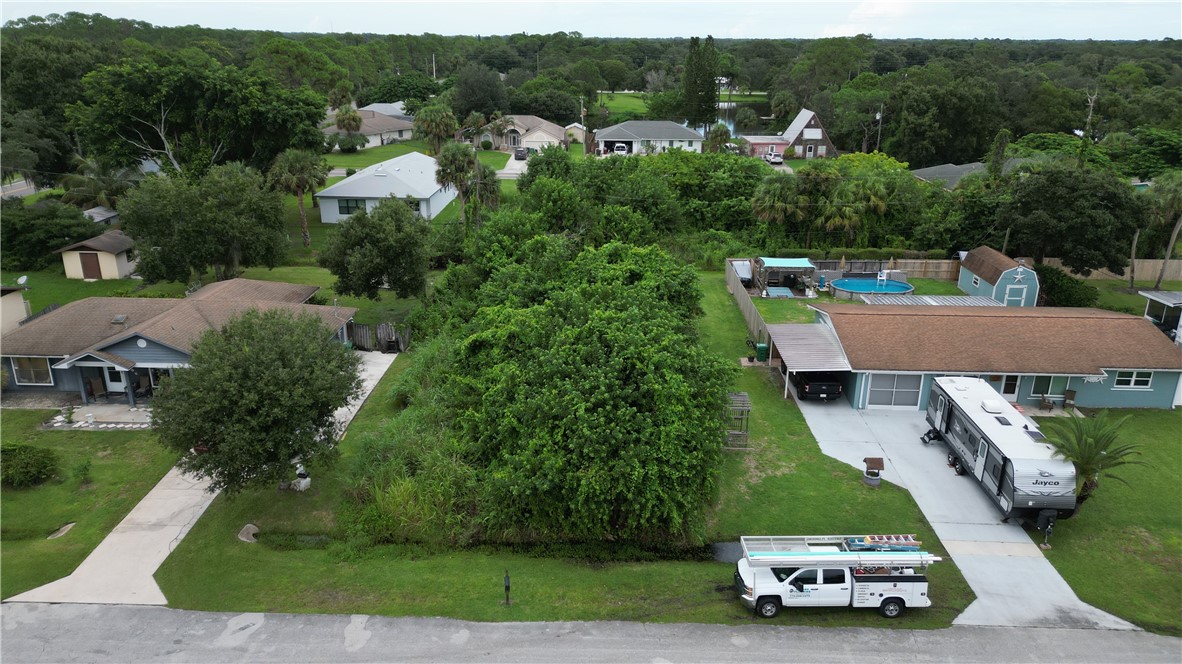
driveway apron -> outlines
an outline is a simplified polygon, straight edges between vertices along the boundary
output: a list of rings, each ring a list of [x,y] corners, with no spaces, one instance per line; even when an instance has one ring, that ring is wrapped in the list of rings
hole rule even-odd
[[[1104,629],[1137,629],[1134,625],[1081,602],[1020,525],[1001,522],[1000,513],[970,476],[956,476],[946,462],[947,450],[943,443],[922,444],[919,439],[928,428],[923,411],[855,410],[843,401],[799,403],[802,413],[825,454],[863,470],[865,457],[884,458],[883,478],[908,489],[978,598],[953,623],[959,625],[1023,627],[1058,627]],[[938,600],[939,589],[932,589]]]
[[[174,467],[164,477],[69,576],[10,598],[6,602],[166,605],[167,601],[154,579],[154,573],[183,538],[217,495],[208,491],[208,481],[184,474]],[[335,415],[343,430],[350,422],[396,357],[397,354],[359,353],[363,385],[358,397],[337,411]]]

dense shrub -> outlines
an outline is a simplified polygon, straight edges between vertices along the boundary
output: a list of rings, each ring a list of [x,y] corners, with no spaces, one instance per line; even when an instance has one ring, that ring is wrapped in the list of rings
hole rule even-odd
[[[493,145],[491,140],[481,140],[481,148],[484,150],[491,150]]]
[[[1040,294],[1040,305],[1064,307],[1090,307],[1095,305],[1098,299],[1099,293],[1097,288],[1088,284],[1082,279],[1076,278],[1059,268],[1043,264],[1035,264],[1034,268],[1039,278]]]
[[[19,444],[3,446],[0,450],[0,481],[7,486],[18,488],[33,486],[43,483],[56,475],[60,461],[58,455],[52,450],[28,445]]]
[[[101,234],[107,227],[93,222],[84,216],[79,208],[57,202],[42,203],[26,206],[24,199],[13,197],[4,199],[0,204],[0,216],[4,220],[0,227],[0,243],[3,247],[2,265],[5,270],[43,270],[53,265],[61,266],[61,258],[54,251],[63,247]]]
[[[360,134],[351,133],[340,136],[337,141],[338,147],[342,153],[353,153],[367,144],[367,138]]]

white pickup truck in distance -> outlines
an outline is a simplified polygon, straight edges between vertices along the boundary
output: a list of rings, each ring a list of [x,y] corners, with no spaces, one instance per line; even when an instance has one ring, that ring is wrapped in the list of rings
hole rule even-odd
[[[737,563],[734,581],[742,603],[765,619],[776,616],[781,608],[829,606],[840,607],[877,608],[884,617],[896,618],[907,608],[923,608],[931,606],[927,580],[923,573],[927,565],[942,559],[919,549],[919,543],[910,535],[818,536],[741,537],[744,555]]]

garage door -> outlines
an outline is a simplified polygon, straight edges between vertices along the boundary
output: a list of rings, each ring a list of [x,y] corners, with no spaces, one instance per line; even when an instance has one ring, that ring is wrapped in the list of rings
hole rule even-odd
[[[922,381],[922,375],[916,374],[871,374],[868,407],[875,408],[918,408]]]

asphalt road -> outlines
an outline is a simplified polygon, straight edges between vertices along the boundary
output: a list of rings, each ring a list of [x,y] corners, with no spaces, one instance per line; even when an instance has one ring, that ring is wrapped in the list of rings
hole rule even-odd
[[[1182,640],[1142,632],[1063,629],[960,627],[931,631],[791,627],[757,623],[739,626],[605,622],[583,623],[473,623],[439,618],[389,618],[369,616],[205,613],[156,607],[19,603],[1,606],[0,658],[5,664],[55,662],[284,662],[540,662],[777,662],[781,661],[870,662],[1182,662]]]

